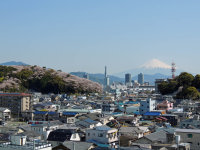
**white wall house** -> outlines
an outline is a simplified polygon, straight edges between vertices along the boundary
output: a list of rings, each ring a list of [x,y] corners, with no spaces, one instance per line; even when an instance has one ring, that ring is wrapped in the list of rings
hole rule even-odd
[[[92,129],[86,129],[86,141],[90,141],[94,140],[100,143],[105,144],[109,144],[110,146],[114,145],[118,143],[118,137],[117,132],[118,130],[114,128],[111,128],[107,126],[103,125],[104,126],[99,126]]]
[[[59,128],[61,126],[56,124],[53,125],[48,123],[46,124],[35,124],[31,125],[31,131],[33,131],[40,134],[41,136],[42,134],[42,139],[46,140],[47,139],[50,132],[55,130]]]
[[[7,108],[1,107],[0,108],[0,117],[1,119],[6,121],[11,119],[11,110]]]

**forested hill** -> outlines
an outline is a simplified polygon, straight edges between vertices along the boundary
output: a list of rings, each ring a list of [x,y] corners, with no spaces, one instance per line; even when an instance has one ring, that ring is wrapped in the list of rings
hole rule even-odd
[[[1,91],[10,92],[26,92],[30,90],[45,93],[83,93],[98,92],[98,93],[102,92],[102,89],[101,85],[95,82],[72,75],[58,70],[58,71],[51,69],[47,69],[46,67],[32,66],[1,66],[0,64],[0,89]]]

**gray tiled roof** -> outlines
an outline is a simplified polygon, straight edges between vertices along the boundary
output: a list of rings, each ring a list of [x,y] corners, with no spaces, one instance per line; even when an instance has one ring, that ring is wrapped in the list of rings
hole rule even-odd
[[[167,132],[163,130],[159,131],[158,131],[145,136],[145,138],[149,139],[151,141],[156,142],[157,141],[162,142],[162,143],[167,141],[167,134],[166,136]]]
[[[67,141],[63,143],[64,146],[70,149],[73,149],[75,146],[75,149],[80,150],[88,150],[93,144],[94,143],[80,142]]]

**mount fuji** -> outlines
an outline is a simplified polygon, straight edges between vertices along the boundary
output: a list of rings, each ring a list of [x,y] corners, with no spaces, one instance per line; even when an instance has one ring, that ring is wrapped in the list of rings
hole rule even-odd
[[[133,76],[137,76],[140,72],[141,73],[148,75],[153,75],[157,74],[165,76],[170,76],[171,74],[171,66],[157,59],[153,59],[136,68],[131,70],[129,70],[122,72],[114,74],[116,76],[121,77],[125,77],[123,76],[127,73],[129,73]],[[181,70],[177,69],[175,74],[180,74]]]

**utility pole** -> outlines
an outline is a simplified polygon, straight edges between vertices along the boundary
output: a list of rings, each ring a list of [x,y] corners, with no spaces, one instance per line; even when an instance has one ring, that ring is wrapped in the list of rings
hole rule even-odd
[[[73,140],[73,150],[75,150],[75,144]]]

